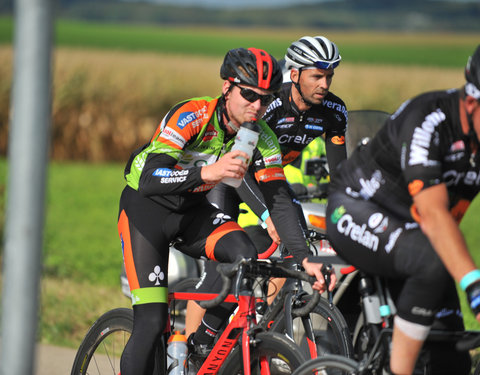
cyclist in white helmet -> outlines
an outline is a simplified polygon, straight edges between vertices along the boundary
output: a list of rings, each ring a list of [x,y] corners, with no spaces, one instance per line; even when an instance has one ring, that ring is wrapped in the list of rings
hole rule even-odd
[[[288,47],[285,57],[285,66],[290,72],[290,82],[284,82],[274,101],[270,104],[263,118],[275,133],[279,141],[282,153],[282,162],[284,166],[289,164],[300,169],[302,161],[301,153],[312,141],[320,137],[324,139],[329,170],[333,171],[340,162],[346,158],[346,148],[345,139],[348,117],[346,105],[340,98],[332,93],[330,89],[335,71],[341,60],[338,48],[335,43],[323,36],[303,36]],[[279,243],[280,239],[266,209],[263,198],[255,187],[255,180],[247,173],[244,179],[244,183],[238,190],[241,197],[258,216],[267,223],[270,236]]]

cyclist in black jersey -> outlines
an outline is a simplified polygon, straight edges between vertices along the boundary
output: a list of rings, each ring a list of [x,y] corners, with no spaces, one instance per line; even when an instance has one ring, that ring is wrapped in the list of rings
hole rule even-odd
[[[225,262],[233,262],[239,254],[249,259],[257,256],[255,247],[243,229],[223,211],[212,206],[206,198],[206,193],[225,177],[242,178],[248,165],[237,157],[249,158],[244,152],[231,151],[235,135],[242,123],[256,121],[261,130],[254,158],[265,161],[254,166],[264,177],[260,185],[274,217],[280,222],[288,223],[295,208],[290,204],[281,161],[280,149],[276,137],[261,118],[282,82],[282,74],[278,62],[264,50],[238,48],[228,52],[220,69],[220,76],[224,81],[221,95],[216,98],[204,97],[183,101],[174,106],[162,120],[150,142],[133,153],[125,169],[126,186],[121,195],[118,224],[125,266],[131,292],[134,317],[133,331],[121,358],[121,375],[145,375],[153,372],[156,341],[164,331],[168,317],[168,266],[169,244],[178,238],[182,240],[180,250],[196,258],[202,257]],[[290,245],[295,257],[308,273],[318,279],[313,288],[322,291],[325,285],[320,265],[307,262],[308,248],[301,239],[302,233],[293,220],[290,226],[292,233]],[[218,320],[222,313],[215,308],[205,314]],[[276,202],[288,202],[281,206]]]
[[[330,91],[335,69],[339,65],[341,58],[338,48],[335,43],[323,36],[310,37],[304,36],[290,45],[285,56],[285,66],[290,72],[291,82],[285,82],[272,103],[268,108],[263,118],[275,133],[279,141],[282,153],[282,165],[293,164],[301,162],[301,152],[310,142],[319,137],[323,137],[325,141],[325,147],[329,169],[334,170],[339,163],[346,158],[345,136],[348,118],[346,105],[341,99]],[[273,239],[279,242],[280,238],[275,227],[269,218],[269,213],[264,203],[264,199],[258,189],[250,169],[244,178],[244,182],[238,190],[241,200],[245,201],[255,214],[266,223],[268,232]],[[303,214],[298,204],[299,217],[303,222]]]
[[[341,163],[334,174],[330,188],[327,212],[327,231],[336,251],[349,262],[364,271],[386,277],[399,287],[390,366],[394,374],[412,374],[420,350],[435,318],[443,322],[444,328],[463,329],[454,280],[465,290],[471,307],[480,322],[480,271],[476,269],[458,225],[467,208],[480,189],[480,47],[479,45],[465,67],[466,85],[459,89],[424,93],[406,102],[397,110],[369,143],[356,149],[349,159]],[[468,374],[470,369],[468,353],[456,353],[453,346],[450,352],[432,358],[433,374]]]
[[[319,137],[325,137],[327,158],[330,169],[333,170],[340,161],[346,159],[345,135],[347,124],[347,111],[344,101],[329,91],[336,68],[342,60],[336,44],[322,36],[304,36],[290,45],[285,56],[286,66],[290,71],[291,82],[284,83],[273,101],[269,106],[263,118],[276,135],[281,146],[283,166],[294,162],[299,158],[302,151],[310,142]],[[226,211],[234,218],[238,218],[240,202],[246,202],[255,214],[265,222],[268,233],[277,244],[283,241],[289,249],[292,235],[290,224],[285,221],[272,220],[266,199],[259,188],[259,182],[263,177],[255,169],[255,165],[264,161],[254,159],[251,167],[245,176],[242,184],[238,189],[234,189],[225,184],[219,184],[209,193],[208,198],[212,203]],[[206,261],[205,270],[199,290],[205,292],[221,288],[221,280],[216,270],[216,263]],[[201,308],[192,301],[187,309],[187,331],[198,325],[201,315]],[[300,204],[296,201],[294,192],[289,188],[288,193],[297,208],[296,222],[306,230],[306,225]],[[200,335],[206,328],[198,329],[196,337]],[[290,202],[281,202],[282,205]]]

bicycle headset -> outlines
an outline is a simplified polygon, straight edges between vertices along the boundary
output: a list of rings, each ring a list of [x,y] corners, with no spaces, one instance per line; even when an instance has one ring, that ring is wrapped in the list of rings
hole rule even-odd
[[[295,69],[299,70],[299,76],[298,81],[293,83],[305,103],[310,106],[314,105],[310,101],[306,100],[301,90],[299,82],[302,70],[312,68],[325,69],[334,69],[339,65],[341,58],[337,45],[325,37],[321,36],[309,37],[311,36],[304,36],[297,41],[293,42],[287,50],[285,57],[285,66],[288,70]]]

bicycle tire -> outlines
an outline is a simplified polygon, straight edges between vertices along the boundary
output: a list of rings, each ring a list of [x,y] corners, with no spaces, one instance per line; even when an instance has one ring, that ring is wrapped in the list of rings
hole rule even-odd
[[[261,332],[256,335],[250,351],[251,359],[251,375],[260,375],[259,361],[261,357],[266,357],[270,363],[270,375],[282,375],[291,374],[294,370],[302,365],[305,361],[305,357],[299,349],[297,345],[285,336],[276,332]],[[243,374],[243,361],[241,348],[238,344],[231,353],[219,371],[219,375],[236,375]]]
[[[349,328],[343,316],[340,311],[336,306],[331,306],[323,297],[314,309],[310,314],[314,331],[315,339],[317,346],[318,357],[327,354],[335,354],[344,356],[349,358],[353,358],[354,352]],[[311,358],[308,348],[307,340],[304,333],[302,318],[294,318],[293,324],[294,328],[294,340],[307,358]],[[285,333],[285,314],[281,314],[272,324],[271,329],[276,332]],[[310,297],[307,295],[302,297],[305,300]]]
[[[324,356],[309,360],[294,371],[292,375],[310,375],[314,374],[331,375],[353,375],[359,373],[359,363],[349,358],[337,355],[328,354]]]
[[[133,310],[126,308],[118,308],[106,312],[95,321],[88,331],[77,352],[73,363],[71,375],[94,374],[118,374],[120,370],[120,357],[133,329]]]

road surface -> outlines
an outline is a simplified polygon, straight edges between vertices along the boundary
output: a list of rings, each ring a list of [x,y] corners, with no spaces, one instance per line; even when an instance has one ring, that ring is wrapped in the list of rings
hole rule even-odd
[[[73,361],[76,353],[75,349],[39,344],[37,346],[35,375],[69,375],[71,372]]]

